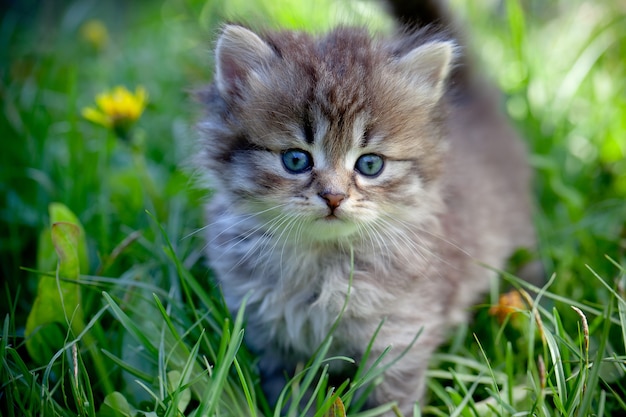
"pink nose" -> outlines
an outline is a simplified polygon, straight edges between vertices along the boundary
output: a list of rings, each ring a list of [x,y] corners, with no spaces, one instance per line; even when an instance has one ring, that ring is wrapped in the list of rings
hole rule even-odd
[[[336,208],[340,206],[341,202],[346,198],[346,195],[342,193],[323,192],[318,195],[325,200],[328,206],[331,210],[335,210]]]

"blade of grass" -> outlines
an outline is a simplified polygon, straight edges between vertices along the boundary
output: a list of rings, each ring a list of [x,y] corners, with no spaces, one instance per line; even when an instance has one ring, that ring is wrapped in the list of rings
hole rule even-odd
[[[121,369],[142,380],[146,381],[150,381],[153,377],[153,375],[148,373],[143,372],[127,362],[124,361],[112,353],[104,349],[103,348],[102,353],[113,362],[117,366]]]
[[[248,407],[248,411],[250,412],[250,417],[256,417],[257,415],[256,401],[253,399],[254,390],[250,390],[251,381],[245,376],[243,372],[240,363],[235,356],[233,363],[240,381]]]
[[[559,346],[553,334],[548,331],[544,331],[545,340],[547,352],[550,358],[556,381],[556,394],[553,398],[558,409],[560,409],[564,414],[565,410],[564,408],[568,397],[567,384],[560,351]],[[558,317],[558,312],[554,309],[555,316]]]
[[[186,355],[187,359],[176,383],[174,389],[174,393],[172,398],[172,402],[176,407],[169,407],[169,413],[165,414],[166,416],[170,415],[175,416],[184,411],[185,407],[179,407],[179,402],[184,394],[189,388],[189,382],[192,377],[200,377],[196,368],[198,364],[197,360],[200,346],[202,341],[202,336],[201,334],[191,350]],[[197,388],[200,393],[206,389],[206,386]],[[168,374],[168,380],[171,373],[171,370]]]
[[[297,394],[292,397],[287,413],[287,415],[297,415],[297,408],[299,407],[300,403],[307,393],[308,389],[321,368],[323,363],[332,343],[333,339],[332,336],[326,338],[325,342],[321,345],[321,349],[312,357],[312,361],[310,365],[302,371],[298,377],[294,378],[294,381],[298,383],[297,385],[288,384],[287,386],[291,385],[292,389],[292,394]],[[296,392],[293,388],[297,386],[299,388]]]
[[[134,321],[125,313],[107,292],[103,292],[102,294],[112,313],[115,317],[130,334],[136,338],[141,345],[147,349],[149,354],[154,357],[158,356],[158,350],[150,339],[145,334],[140,327],[136,325]]]
[[[599,342],[596,353],[589,375],[586,385],[590,387],[594,387],[598,384],[601,366],[605,352],[606,346],[610,336],[611,321],[607,319],[604,322],[602,332],[599,338]],[[577,415],[582,417],[588,415],[592,412],[592,404],[595,394],[594,390],[589,389],[585,391],[582,397],[581,404],[579,409]],[[611,288],[604,281],[594,270],[589,267],[588,268],[593,274],[603,285],[611,290],[611,293],[615,298],[620,296]],[[611,299],[606,305],[603,317],[610,318],[613,312],[613,300]]]
[[[219,397],[224,388],[225,383],[230,369],[235,359],[237,353],[243,341],[243,322],[245,306],[247,300],[247,296],[243,301],[234,323],[232,332],[228,332],[234,336],[225,338],[225,348],[220,348],[222,355],[218,354],[219,362],[216,363],[215,368],[212,374],[211,383],[205,395],[201,400],[201,403],[197,411],[198,415],[211,415],[218,406]]]

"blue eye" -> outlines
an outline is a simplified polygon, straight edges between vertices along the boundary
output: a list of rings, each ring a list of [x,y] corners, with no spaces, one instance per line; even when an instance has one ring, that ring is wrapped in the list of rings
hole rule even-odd
[[[379,155],[375,154],[365,154],[358,158],[355,167],[357,171],[361,174],[365,176],[371,177],[375,177],[379,175],[382,171],[384,167],[384,162],[383,158]]]
[[[303,150],[297,149],[292,149],[286,151],[282,153],[282,159],[283,165],[288,172],[295,174],[299,174],[307,171],[311,169],[313,165],[313,161],[311,155],[307,152]]]

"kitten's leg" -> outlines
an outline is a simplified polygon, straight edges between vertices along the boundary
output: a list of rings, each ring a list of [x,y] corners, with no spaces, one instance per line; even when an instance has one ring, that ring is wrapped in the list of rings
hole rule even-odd
[[[272,407],[276,405],[279,397],[287,382],[286,377],[287,373],[292,367],[287,365],[279,354],[271,352],[265,352],[260,356],[259,369],[261,373],[261,381],[263,390],[269,403]]]
[[[286,387],[289,378],[293,377],[297,369],[300,365],[296,366],[286,361],[284,357],[277,353],[273,352],[267,352],[261,355],[259,363],[259,368],[261,372],[261,381],[263,390],[269,403],[272,407],[276,407],[281,393]],[[292,403],[291,398],[282,403],[282,411],[281,415],[285,415]],[[310,387],[304,396],[304,401],[299,404],[305,404],[312,395],[312,391]],[[315,413],[315,409],[310,409],[306,416],[313,416]]]
[[[394,344],[385,361],[387,363],[394,360],[401,353],[408,349],[402,358],[385,372],[383,381],[376,388],[367,403],[371,406],[380,405],[395,401],[402,412],[405,416],[412,416],[414,405],[422,401],[425,389],[425,375],[432,353],[440,343],[442,339],[438,332],[424,330],[420,335],[414,345],[409,348],[410,344]],[[376,346],[370,358],[371,363],[384,351],[387,346]],[[392,412],[391,416],[396,416]]]
[[[421,404],[425,388],[425,373],[427,366],[421,366],[411,369],[404,369],[400,366],[396,366],[385,373],[385,379],[376,388],[373,395],[368,402],[371,407],[392,402],[396,403],[404,416],[412,416],[415,403]],[[388,415],[396,417],[393,412]]]

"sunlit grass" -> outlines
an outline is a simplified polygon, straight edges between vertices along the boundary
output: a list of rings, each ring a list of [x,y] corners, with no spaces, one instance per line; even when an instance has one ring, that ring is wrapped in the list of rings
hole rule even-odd
[[[283,0],[275,2],[171,0],[120,5],[107,2],[74,1],[61,8],[29,8],[28,2],[17,4],[0,17],[0,178],[0,249],[2,333],[0,343],[0,415],[120,416],[159,415],[276,416],[284,406],[270,407],[260,389],[254,356],[241,341],[245,327],[242,315],[230,317],[202,259],[205,242],[195,232],[203,225],[201,207],[206,195],[194,186],[193,174],[184,166],[193,153],[193,125],[201,110],[188,91],[210,81],[213,63],[210,53],[217,29],[224,20],[243,20],[255,27],[290,27],[319,31],[350,21],[366,25],[373,31],[388,29],[388,21],[373,2]],[[501,416],[617,415],[626,412],[626,208],[626,67],[626,14],[618,1],[476,2],[453,0],[454,10],[465,24],[482,68],[503,89],[503,104],[526,139],[536,173],[537,222],[549,286],[535,289],[508,276],[476,310],[473,322],[457,330],[437,354],[429,372],[427,403],[416,415]],[[379,370],[360,369],[354,382],[332,387],[327,375],[326,344],[320,351],[284,389],[285,413],[296,417],[299,398],[320,416],[345,404],[349,416],[375,416],[392,409],[392,404],[370,411],[359,410],[363,400],[354,390],[376,382]],[[117,86],[144,86],[150,100],[120,135],[110,123],[93,124],[83,118],[80,110],[93,105],[96,95]],[[523,289],[522,303],[495,316],[488,312],[508,285]],[[78,241],[87,248],[71,255],[74,229],[85,230]],[[66,207],[77,216],[58,215]],[[304,395],[307,389],[316,393],[309,401]]]

